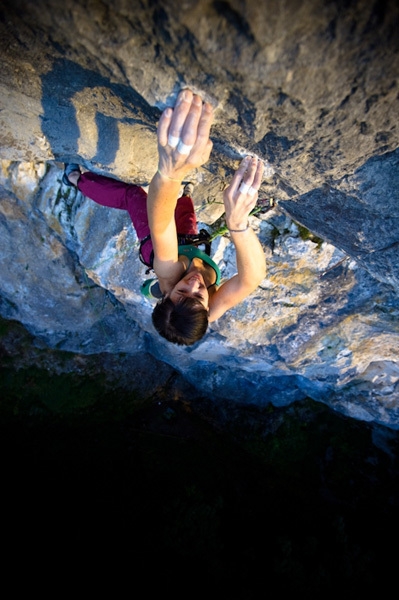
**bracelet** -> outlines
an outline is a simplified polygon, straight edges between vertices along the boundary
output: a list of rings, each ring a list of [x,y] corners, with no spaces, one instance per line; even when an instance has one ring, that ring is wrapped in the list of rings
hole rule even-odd
[[[231,229],[227,227],[228,231],[231,232],[235,233],[240,232],[244,232],[248,230],[249,228],[249,224],[247,224],[246,228],[242,229]]]
[[[158,168],[157,172],[163,177],[171,181],[172,181],[176,182],[181,183],[181,180],[179,179],[175,179],[163,174]]]

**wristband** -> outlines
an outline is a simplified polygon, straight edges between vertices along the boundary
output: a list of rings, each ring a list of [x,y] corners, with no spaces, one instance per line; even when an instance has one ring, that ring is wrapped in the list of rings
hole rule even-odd
[[[231,229],[227,227],[228,231],[231,232],[235,233],[240,232],[244,232],[248,230],[249,228],[249,224],[247,224],[247,226],[243,229]]]

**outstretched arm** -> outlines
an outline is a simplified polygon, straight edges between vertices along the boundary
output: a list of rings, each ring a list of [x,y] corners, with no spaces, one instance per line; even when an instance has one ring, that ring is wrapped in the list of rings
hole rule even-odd
[[[230,308],[237,304],[254,291],[266,275],[265,255],[261,245],[255,233],[248,225],[248,216],[251,210],[255,207],[264,169],[263,161],[256,158],[246,157],[241,163],[230,184],[224,192],[224,201],[226,221],[236,253],[237,274],[222,285],[212,297],[209,320],[214,321]]]
[[[199,96],[187,89],[180,92],[174,108],[167,108],[161,116],[158,127],[158,143],[159,163],[158,170],[150,183],[147,201],[149,223],[154,251],[154,271],[167,288],[168,281],[173,282],[181,273],[181,266],[178,262],[178,247],[174,213],[182,181],[190,171],[206,163],[209,158],[212,147],[212,143],[209,138],[210,130],[213,118],[213,109],[209,103],[203,103]]]

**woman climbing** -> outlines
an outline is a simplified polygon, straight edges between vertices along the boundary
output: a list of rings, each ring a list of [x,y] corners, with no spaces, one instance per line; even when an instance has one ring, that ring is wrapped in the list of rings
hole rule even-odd
[[[248,215],[255,205],[263,173],[263,162],[255,157],[244,158],[223,195],[226,222],[236,253],[237,274],[220,285],[220,270],[212,259],[194,245],[198,238],[197,222],[191,197],[192,185],[186,185],[182,196],[178,198],[181,184],[192,170],[205,164],[209,158],[212,147],[209,137],[213,116],[212,106],[186,88],[180,92],[174,108],[167,108],[161,116],[158,127],[158,170],[151,180],[148,195],[141,187],[89,172],[81,173],[78,164],[66,164],[62,182],[77,187],[84,195],[105,206],[128,210],[140,243],[140,255],[143,262],[154,269],[162,296],[153,311],[152,320],[158,333],[171,342],[183,345],[190,345],[200,340],[206,332],[208,323],[213,322],[255,290],[265,276],[265,255],[257,237],[248,224]]]

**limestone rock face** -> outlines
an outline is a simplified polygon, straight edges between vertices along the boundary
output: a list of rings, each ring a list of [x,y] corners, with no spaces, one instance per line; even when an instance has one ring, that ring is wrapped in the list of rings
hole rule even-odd
[[[1,8],[0,124],[1,192],[0,217],[1,316],[20,321],[35,337],[36,343],[80,353],[148,353],[179,370],[202,393],[243,403],[285,405],[309,396],[355,418],[399,428],[399,130],[398,126],[399,8],[394,0],[374,4],[366,1],[229,0],[105,1],[3,0]],[[194,195],[200,225],[208,229],[222,214],[222,191],[243,154],[254,153],[270,164],[260,194],[264,208],[250,219],[267,253],[268,273],[258,290],[211,327],[205,339],[193,348],[178,348],[159,338],[151,325],[152,304],[140,294],[140,285],[147,275],[137,256],[137,239],[127,214],[98,206],[61,182],[63,162],[79,162],[83,168],[147,186],[157,166],[156,129],[158,117],[183,85],[192,87],[215,105],[216,120],[211,134],[214,146],[209,163],[191,175],[196,184]],[[234,251],[228,237],[217,237],[212,250],[225,278],[234,273]]]

